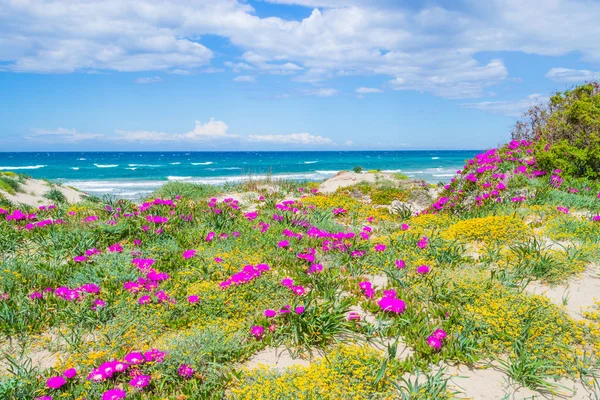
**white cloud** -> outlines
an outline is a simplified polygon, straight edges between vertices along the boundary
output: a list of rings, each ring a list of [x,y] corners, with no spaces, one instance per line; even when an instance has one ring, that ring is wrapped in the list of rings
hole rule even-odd
[[[170,0],[141,0],[134,2],[115,0],[53,0],[3,1],[0,7],[0,65],[3,70],[47,73],[103,70],[134,71],[194,71],[209,65],[214,53],[203,44],[204,35],[222,36],[242,52],[241,62],[226,61],[225,66],[240,74],[291,74],[299,82],[319,82],[340,76],[355,75],[381,75],[387,77],[390,87],[397,90],[417,90],[448,98],[475,98],[483,95],[489,86],[507,79],[508,72],[502,60],[481,59],[479,55],[484,52],[514,51],[547,56],[579,54],[584,61],[600,62],[597,17],[600,13],[600,2],[585,0],[526,1],[518,0],[463,1],[460,7],[453,7],[451,2],[424,2],[422,7],[406,7],[406,3],[389,0],[268,0],[275,3],[302,5],[315,8],[308,17],[298,21],[276,17],[260,18],[249,4],[241,0]],[[549,78],[575,81],[575,76],[589,76],[582,70],[577,73],[554,71]]]
[[[239,82],[254,82],[256,81],[255,77],[247,75],[241,75],[243,76],[238,76],[233,79],[234,81]]]
[[[362,94],[382,93],[382,90],[378,88],[362,87],[358,87],[360,88],[355,89],[355,93]]]
[[[161,78],[157,76],[153,77],[149,77],[137,78],[134,82],[134,83],[139,84],[148,84],[157,83],[162,81],[162,78]]]
[[[558,82],[562,82],[573,83],[591,81],[600,79],[600,71],[579,70],[563,68],[552,68],[546,73],[545,77],[551,80]]]
[[[331,97],[336,95],[339,93],[338,90],[331,88],[319,88],[317,89],[305,90],[304,93],[306,94],[315,96],[320,97]]]
[[[208,122],[204,123],[196,120],[194,130],[181,134],[173,134],[162,132],[142,130],[137,131],[117,130],[118,137],[115,139],[135,142],[139,141],[152,142],[175,141],[199,141],[203,142],[212,141],[223,141],[240,140],[240,135],[228,133],[229,126],[223,121],[216,121],[212,117]]]
[[[78,132],[76,129],[59,128],[53,129],[35,129],[33,134],[26,136],[25,139],[44,142],[52,142],[61,141],[65,143],[71,143],[94,139],[102,138],[105,135],[99,134]]]
[[[533,94],[523,99],[511,101],[480,102],[474,103],[466,103],[461,105],[464,107],[477,109],[483,111],[506,115],[513,117],[519,117],[530,107],[534,105],[547,102],[550,97],[539,94]]]
[[[256,142],[276,144],[290,144],[313,145],[329,145],[334,143],[330,138],[320,136],[316,136],[306,133],[296,133],[298,134],[274,135],[249,135],[247,140],[251,142]]]

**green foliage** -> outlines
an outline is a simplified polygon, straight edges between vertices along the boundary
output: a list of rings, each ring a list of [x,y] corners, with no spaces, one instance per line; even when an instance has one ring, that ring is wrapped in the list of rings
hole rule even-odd
[[[19,189],[19,184],[18,180],[8,175],[0,175],[0,190],[3,190],[10,194],[15,194]]]
[[[67,203],[67,199],[65,195],[58,189],[56,187],[52,187],[44,196],[46,198],[58,204]]]
[[[546,107],[537,106],[532,108],[527,112],[525,120],[518,122],[513,132],[513,139],[518,139],[536,140],[537,151],[536,156],[537,165],[548,172],[557,169],[562,170],[564,176],[583,177],[595,179],[600,177],[600,84],[596,82],[591,82],[563,92],[559,92],[552,96]]]
[[[220,192],[220,188],[214,185],[200,184],[181,182],[168,182],[151,194],[150,199],[159,198],[173,198],[177,195],[181,195],[181,196],[191,200],[203,200],[216,195]]]
[[[361,173],[363,171],[363,167],[359,165],[356,166],[352,168],[353,172],[357,173]]]

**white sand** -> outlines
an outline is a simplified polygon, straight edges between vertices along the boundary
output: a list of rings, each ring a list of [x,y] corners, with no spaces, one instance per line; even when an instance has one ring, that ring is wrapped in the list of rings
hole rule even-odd
[[[26,204],[32,206],[37,206],[50,204],[53,202],[43,196],[51,190],[52,186],[53,187],[60,191],[66,198],[69,203],[76,203],[82,200],[85,194],[69,187],[54,185],[49,185],[46,181],[34,179],[26,179],[24,184],[20,184],[20,191],[15,193],[14,195],[0,190],[0,193],[7,199],[15,204]]]
[[[391,173],[358,173],[347,171],[339,173],[335,176],[324,181],[319,187],[319,192],[326,194],[334,193],[339,188],[341,188],[355,185],[362,182],[374,183],[378,180],[390,180],[394,182],[399,181]]]

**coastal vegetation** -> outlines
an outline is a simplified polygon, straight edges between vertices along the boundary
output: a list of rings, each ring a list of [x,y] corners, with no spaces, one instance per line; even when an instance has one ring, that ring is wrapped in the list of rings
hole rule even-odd
[[[554,96],[547,108],[531,110],[529,122],[519,123],[510,143],[471,158],[450,182],[437,187],[391,175],[334,189],[318,183],[286,181],[252,181],[220,187],[171,182],[139,204],[123,199],[85,199],[72,205],[50,190],[45,205],[14,204],[4,198],[0,208],[0,398],[13,399],[338,399],[436,399],[476,397],[455,375],[474,376],[460,365],[495,374],[483,384],[482,392],[500,390],[499,396],[526,395],[598,396],[600,392],[600,324],[597,282],[600,258],[600,203],[598,113],[599,86],[591,83]],[[583,288],[574,304],[565,290],[557,298],[546,293],[573,283]],[[19,177],[2,173],[1,189],[18,191]]]

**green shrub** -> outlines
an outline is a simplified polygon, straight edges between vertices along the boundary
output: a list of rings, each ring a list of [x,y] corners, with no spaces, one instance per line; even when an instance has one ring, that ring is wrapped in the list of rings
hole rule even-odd
[[[547,171],[558,169],[562,170],[564,176],[583,177],[594,179],[600,177],[600,85],[597,81],[554,94],[546,106],[534,106],[526,114],[526,119],[517,123],[512,133],[512,138],[516,140],[536,140],[537,149],[535,156],[538,167]]]
[[[8,176],[4,175],[3,175],[1,176],[0,177],[0,190],[3,190],[11,194],[13,194],[19,190],[19,182],[16,180]]]
[[[353,170],[353,172],[357,173],[361,173],[363,171],[363,167],[359,165],[355,166],[352,170]]]
[[[61,191],[54,187],[53,187],[43,196],[46,198],[56,203],[64,203],[68,202],[66,197]]]

